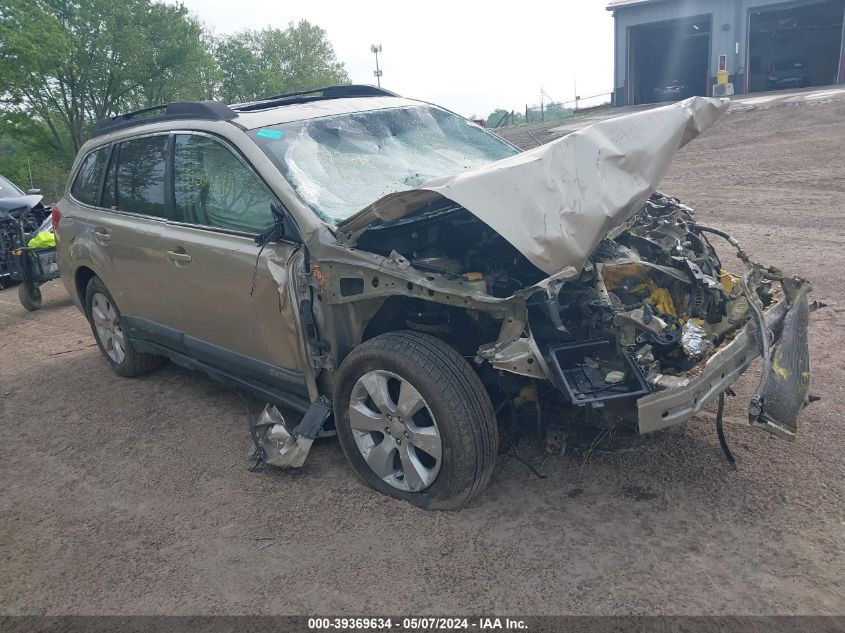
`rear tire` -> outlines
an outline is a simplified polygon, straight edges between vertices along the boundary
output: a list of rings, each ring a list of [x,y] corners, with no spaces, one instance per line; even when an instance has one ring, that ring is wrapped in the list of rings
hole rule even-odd
[[[372,487],[382,493],[428,509],[456,509],[468,503],[489,484],[498,452],[498,431],[492,404],[477,374],[457,351],[439,339],[416,332],[402,331],[384,334],[362,344],[350,353],[339,368],[334,394],[334,415],[340,443],[353,469]]]
[[[30,282],[24,282],[19,285],[18,290],[19,298],[20,302],[25,309],[29,311],[38,311],[42,306],[42,295],[38,286]]]
[[[126,333],[127,329],[115,302],[108,290],[98,277],[92,277],[87,286],[85,297],[85,310],[95,339],[100,350],[114,372],[122,377],[135,377],[148,373],[162,364],[161,357],[136,351]]]

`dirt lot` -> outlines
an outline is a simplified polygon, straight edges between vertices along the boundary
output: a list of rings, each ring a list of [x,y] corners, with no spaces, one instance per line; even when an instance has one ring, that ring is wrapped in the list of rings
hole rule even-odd
[[[748,427],[742,418],[754,376],[745,376],[729,406],[727,433],[738,457],[739,471],[730,470],[721,456],[711,414],[659,435],[640,450],[613,454],[570,451],[539,466],[547,479],[537,479],[513,456],[502,455],[490,489],[469,508],[453,513],[425,512],[374,493],[353,477],[336,442],[318,443],[302,472],[248,472],[246,425],[263,406],[171,365],[143,379],[125,380],[112,374],[94,346],[88,326],[57,281],[45,287],[45,308],[34,314],[20,308],[14,288],[0,294],[0,614],[396,613],[649,614],[845,614],[845,395],[843,391],[845,326],[845,101],[827,100],[733,111],[712,131],[683,151],[662,188],[696,207],[702,221],[728,228],[758,258],[814,279],[817,297],[832,304],[812,317],[813,391],[824,398],[805,412],[799,440],[790,444]]]

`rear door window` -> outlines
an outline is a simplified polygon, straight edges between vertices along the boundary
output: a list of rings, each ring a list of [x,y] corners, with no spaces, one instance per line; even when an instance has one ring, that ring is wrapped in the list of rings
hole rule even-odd
[[[122,211],[158,217],[166,217],[165,200],[166,159],[167,135],[154,136],[126,141],[120,144],[116,175],[116,200],[112,206]]]
[[[230,149],[219,142],[206,136],[191,134],[176,135],[174,158],[174,190],[177,220],[187,223],[252,233],[261,233],[273,225],[271,206],[273,200],[256,176]]]
[[[77,201],[93,206],[100,206],[101,184],[109,154],[109,147],[104,147],[89,153],[84,159],[71,188],[71,194]]]

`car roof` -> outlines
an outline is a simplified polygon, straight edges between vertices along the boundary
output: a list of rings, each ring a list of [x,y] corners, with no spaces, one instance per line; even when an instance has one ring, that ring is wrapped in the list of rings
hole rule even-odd
[[[228,121],[246,130],[264,126],[333,115],[415,105],[419,102],[401,98],[388,90],[373,86],[351,84],[320,88],[268,97],[252,102],[236,104],[230,106],[214,100],[173,102],[145,108],[97,121],[91,132],[91,140],[123,130],[140,128],[153,124],[165,124],[178,121],[182,126],[187,120],[216,121]]]
[[[248,130],[296,121],[352,113],[408,106],[421,105],[422,102],[400,97],[386,96],[382,97],[359,97],[314,101],[289,105],[284,105],[255,111],[237,112],[237,117],[230,120]]]

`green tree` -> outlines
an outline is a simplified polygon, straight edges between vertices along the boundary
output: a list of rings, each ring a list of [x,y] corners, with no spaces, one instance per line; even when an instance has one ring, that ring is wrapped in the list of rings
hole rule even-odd
[[[61,197],[65,182],[67,170],[70,165],[70,159],[60,154],[52,143],[52,135],[48,127],[42,122],[33,119],[22,113],[0,113],[0,173],[22,188],[27,189],[33,186],[41,189],[49,203]]]
[[[524,123],[524,116],[522,113],[514,111],[508,111],[498,108],[487,117],[485,124],[487,127],[492,128],[499,124],[502,126],[517,125]]]
[[[501,121],[504,126],[505,121],[504,120],[506,116],[509,116],[509,112],[503,109],[499,108],[490,113],[487,118],[485,123],[486,127],[493,128]]]
[[[278,93],[348,82],[349,78],[322,29],[303,20],[282,30],[247,31],[230,37],[216,38],[181,4],[170,4],[155,0],[1,0],[0,5],[0,171],[22,185],[29,185],[31,169],[33,183],[51,196],[59,197],[67,170],[95,121],[124,112],[169,101],[220,98],[229,102],[249,100]]]
[[[190,98],[211,93],[215,74],[213,60],[207,48],[201,24],[181,4],[171,5],[142,0],[5,0],[0,7],[0,106],[7,112],[20,112],[45,125],[50,133],[52,145],[64,156],[73,157],[84,142],[91,124],[96,120],[128,110],[178,98]]]
[[[563,107],[562,104],[553,102],[545,105],[545,118],[550,119],[560,119],[570,117],[574,111],[570,108]]]
[[[221,39],[217,44],[214,54],[219,68],[220,83],[218,92],[223,101],[230,103],[247,101],[282,93],[350,82],[343,63],[337,61],[334,50],[323,29],[302,19],[298,24],[290,23],[286,29],[247,30]]]

